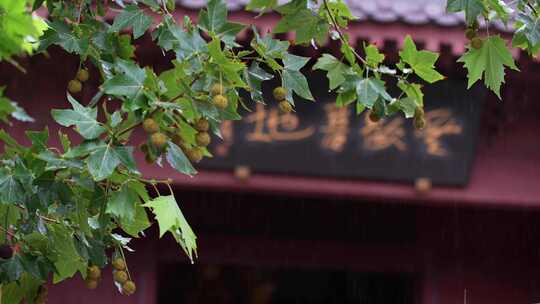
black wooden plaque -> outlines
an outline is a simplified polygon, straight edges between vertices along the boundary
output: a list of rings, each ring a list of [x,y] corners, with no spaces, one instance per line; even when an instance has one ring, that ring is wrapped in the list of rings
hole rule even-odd
[[[357,117],[353,104],[346,108],[335,108],[335,95],[327,91],[328,85],[323,75],[314,73],[308,77],[316,102],[296,100],[296,113],[283,115],[278,113],[277,104],[271,97],[271,89],[276,86],[276,82],[267,82],[262,85],[267,106],[258,105],[250,101],[245,103],[251,107],[253,112],[243,112],[243,120],[223,124],[221,128],[223,140],[215,140],[210,149],[214,156],[201,162],[200,167],[208,169],[231,169],[239,165],[247,165],[253,172],[278,174],[409,182],[421,177],[430,178],[434,184],[460,186],[467,185],[474,155],[483,93],[479,88],[467,90],[465,82],[447,80],[424,87],[427,125],[423,131],[415,131],[411,119],[405,119],[401,113],[376,123],[370,122],[365,112]]]

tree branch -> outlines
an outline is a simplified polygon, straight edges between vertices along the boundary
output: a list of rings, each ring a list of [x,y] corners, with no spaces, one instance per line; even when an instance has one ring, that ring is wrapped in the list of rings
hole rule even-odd
[[[123,130],[118,132],[119,133],[114,136],[118,137],[126,133],[139,126],[144,122],[140,121],[131,125]],[[185,95],[185,92],[183,92],[178,95],[167,101],[169,102],[173,102]],[[188,90],[199,78],[199,75],[197,75],[187,87]],[[156,108],[147,116],[151,116],[161,109],[160,108]]]

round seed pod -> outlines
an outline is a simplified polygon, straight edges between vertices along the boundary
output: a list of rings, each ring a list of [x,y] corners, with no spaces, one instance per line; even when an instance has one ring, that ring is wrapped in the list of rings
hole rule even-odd
[[[73,79],[68,82],[68,91],[73,94],[75,94],[81,92],[82,88],[82,84],[79,80]]]
[[[129,296],[130,295],[134,294],[136,290],[136,286],[134,282],[129,280],[122,284],[122,293]]]
[[[212,96],[221,95],[222,95],[224,91],[224,87],[221,84],[217,83],[211,87],[211,88],[210,92]]]
[[[93,290],[97,288],[98,286],[98,280],[92,279],[87,279],[86,281],[85,279],[85,284],[88,289]]]
[[[124,270],[126,269],[126,265],[124,260],[121,258],[117,258],[113,260],[112,265],[115,270]]]
[[[195,122],[194,127],[197,131],[202,132],[206,132],[208,131],[210,126],[208,120],[204,118],[200,118]]]
[[[288,101],[284,100],[280,102],[279,101],[278,107],[281,113],[290,113],[292,110],[292,106]]]
[[[154,119],[150,118],[146,118],[143,122],[143,128],[147,133],[152,134],[157,132],[160,130],[159,125]]]
[[[188,149],[186,154],[190,161],[196,163],[202,160],[203,156],[202,150],[198,148],[190,148],[192,149]]]
[[[208,132],[198,132],[196,136],[196,142],[198,146],[205,147],[209,145],[211,141],[211,138]]]
[[[483,44],[483,40],[482,39],[478,37],[474,37],[471,41],[471,46],[475,49],[479,49],[481,48]]]
[[[426,124],[426,121],[424,117],[414,117],[413,122],[415,129],[420,130],[424,129]]]
[[[213,97],[212,101],[215,107],[216,106],[218,108],[223,110],[223,109],[227,108],[228,104],[228,100],[225,96],[221,95],[217,95]]]
[[[150,141],[152,144],[154,146],[159,149],[161,149],[165,147],[167,143],[168,138],[165,134],[158,132],[151,135]]]
[[[129,279],[128,275],[126,271],[116,271],[113,273],[113,277],[114,281],[115,281],[120,284],[124,284]]]
[[[473,28],[469,28],[465,31],[465,35],[467,39],[471,40],[477,36],[476,30],[472,29]]]
[[[89,74],[88,70],[83,68],[84,69],[81,69],[77,72],[76,77],[80,82],[84,82],[88,80],[89,78]]]
[[[283,87],[279,86],[275,88],[274,87],[273,94],[274,98],[278,101],[282,101],[286,99],[287,95],[287,90]]]
[[[99,267],[94,265],[89,267],[88,266],[87,273],[88,278],[96,280],[100,278],[101,276],[101,271]]]

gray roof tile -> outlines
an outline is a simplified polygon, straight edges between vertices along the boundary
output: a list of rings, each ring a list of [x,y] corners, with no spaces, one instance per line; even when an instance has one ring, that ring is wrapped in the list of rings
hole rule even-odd
[[[380,22],[394,22],[399,21],[415,25],[427,24],[431,23],[443,26],[456,26],[465,24],[463,14],[447,14],[445,10],[446,0],[345,0],[351,9],[352,13],[361,20],[370,20]],[[176,0],[182,6],[194,9],[204,6],[206,2],[205,0]],[[236,10],[240,9],[247,4],[250,0],[227,0],[227,4],[230,10]],[[496,23],[495,25],[499,30],[508,31],[502,23]],[[285,0],[279,0],[278,3],[283,3],[288,2]]]

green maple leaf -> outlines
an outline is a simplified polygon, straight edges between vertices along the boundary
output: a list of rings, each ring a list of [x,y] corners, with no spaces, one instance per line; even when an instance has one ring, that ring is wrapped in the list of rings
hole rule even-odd
[[[504,1],[496,0],[487,0],[485,3],[486,7],[487,5],[488,10],[493,10],[496,14],[504,23],[508,22],[509,15],[511,11],[512,11]]]
[[[419,77],[428,82],[431,83],[444,79],[444,76],[439,73],[435,70],[434,65],[437,60],[439,55],[436,53],[424,50],[418,51],[411,37],[408,34],[405,39],[403,49],[399,53],[401,60],[409,65],[412,69]]]
[[[85,166],[80,160],[72,160],[60,158],[50,150],[44,150],[36,156],[39,159],[47,162],[45,169],[47,171],[51,171],[68,168],[81,169]]]
[[[56,270],[54,275],[53,282],[57,283],[65,279],[73,276],[78,271],[85,275],[86,273],[87,262],[80,256],[75,246],[73,232],[69,230],[66,226],[59,224],[50,224],[48,227],[51,252],[49,257],[54,263]]]
[[[416,101],[412,98],[408,97],[405,97],[398,100],[396,100],[388,104],[388,114],[390,115],[395,113],[399,111],[403,112],[406,118],[409,118],[413,117],[417,107]]]
[[[143,35],[152,23],[152,18],[144,13],[137,5],[133,4],[125,7],[120,14],[116,16],[114,21],[112,25],[109,29],[109,32],[118,32],[124,28],[133,27],[133,35],[135,39]]]
[[[208,45],[208,50],[210,55],[216,64],[219,65],[225,76],[236,86],[243,87],[247,86],[241,78],[239,73],[244,69],[245,65],[241,62],[233,59],[229,59],[224,52],[221,47],[221,41],[215,37]]]
[[[397,85],[401,89],[403,93],[405,93],[406,97],[394,101],[388,104],[388,111],[390,115],[395,113],[399,111],[403,112],[406,118],[410,118],[414,116],[417,108],[423,107],[423,101],[424,95],[421,89],[422,87],[420,84],[410,83],[404,80],[400,80]]]
[[[298,56],[286,53],[282,60],[284,65],[282,75],[282,86],[288,89],[288,100],[292,103],[292,92],[294,92],[299,96],[304,98],[308,100],[315,100],[311,93],[306,77],[299,71],[309,60],[311,58]]]
[[[13,113],[16,110],[12,103],[12,101],[8,98],[4,96],[4,93],[5,87],[0,87],[0,119],[5,122],[8,122],[7,117]]]
[[[144,207],[150,208],[154,214],[159,226],[160,236],[161,237],[167,232],[171,232],[178,243],[179,243],[190,259],[193,263],[193,258],[197,253],[196,236],[187,222],[180,209],[173,195],[169,195],[167,196],[160,196],[146,203]]]
[[[455,13],[457,12],[464,11],[465,13],[467,24],[473,24],[476,20],[479,15],[486,9],[482,0],[447,0],[447,11]]]
[[[349,21],[357,19],[351,12],[348,5],[341,0],[334,1],[329,1],[325,3],[333,15],[335,20],[340,27],[346,28]],[[334,21],[328,15],[327,17],[328,23],[332,23]]]
[[[140,174],[140,173],[137,169],[137,165],[134,159],[133,155],[134,151],[134,147],[130,146],[125,146],[119,145],[121,146],[115,146],[113,150],[116,155],[122,164],[131,172],[136,174]]]
[[[199,14],[199,27],[208,32],[215,34],[228,44],[238,46],[234,41],[234,37],[245,27],[243,24],[228,22],[227,19],[227,8],[225,3],[221,0],[210,0],[207,5],[206,9],[201,10]]]
[[[263,98],[262,87],[262,82],[271,79],[275,76],[269,73],[268,73],[260,67],[258,62],[253,61],[249,69],[245,69],[243,76],[244,80],[250,88],[250,95],[253,100],[257,102],[264,102]]]
[[[367,64],[371,67],[376,67],[385,60],[385,55],[380,53],[378,49],[375,45],[369,45],[364,47],[365,55],[366,53],[366,59],[365,57]]]
[[[333,90],[341,85],[345,80],[345,74],[350,73],[350,67],[344,64],[332,55],[328,54],[323,54],[323,56],[319,58],[317,62],[313,67],[314,70],[323,70],[327,71],[327,76],[329,80],[329,89]]]
[[[121,188],[121,189],[113,193],[107,203],[106,213],[111,214],[127,222],[133,221],[136,213],[135,206],[140,203],[137,193],[133,190],[125,183]]]
[[[423,101],[424,95],[422,91],[422,86],[419,84],[415,83],[411,83],[404,81],[399,81],[398,83],[398,87],[410,98],[414,101],[417,106],[423,106]]]
[[[336,98],[336,104],[339,108],[340,107],[346,106],[356,100],[357,97],[356,94],[355,90],[351,90],[347,91],[338,93],[338,94]]]
[[[219,0],[209,0],[206,9],[200,11],[199,16],[199,26],[205,30],[217,34],[220,29],[227,23],[227,9],[226,5],[223,1]]]
[[[385,87],[385,83],[381,80],[371,77],[362,79],[357,83],[356,87],[357,99],[359,103],[369,108],[372,108],[377,100],[380,98],[387,100],[392,100],[391,96],[387,93]]]
[[[7,204],[20,203],[24,196],[24,192],[20,182],[16,180],[14,175],[3,172],[0,175],[0,204]]]
[[[254,11],[257,10],[266,10],[273,9],[278,5],[278,1],[276,0],[250,0],[246,7],[246,10]]]
[[[519,13],[516,18],[516,30],[512,42],[512,46],[521,48],[527,50],[531,56],[536,56],[540,47],[540,17],[535,17],[529,14]]]
[[[0,61],[14,55],[18,55],[24,52],[30,53],[38,45],[31,42],[41,35],[42,30],[46,28],[45,22],[40,18],[35,18],[28,12],[27,1],[15,0],[2,0],[0,3],[0,29],[0,41],[3,41],[0,45]]]
[[[259,35],[256,28],[253,28],[255,37],[251,42],[251,46],[257,53],[268,65],[271,69],[275,71],[282,70],[283,68],[275,59],[281,59],[285,56],[290,45],[289,41],[283,41],[271,38],[269,34],[265,35],[262,39]]]
[[[134,214],[133,219],[129,220],[130,219],[120,218],[119,224],[124,231],[133,237],[139,237],[144,230],[151,226],[151,224],[148,219],[146,211],[141,204],[135,204],[134,210]]]
[[[84,54],[88,47],[88,38],[80,38],[75,35],[74,34],[71,27],[67,24],[57,20],[54,21],[48,23],[49,29],[46,30],[43,35],[40,39],[40,44],[37,51],[43,51],[52,44],[55,44],[60,46],[69,53]]]
[[[25,297],[28,299],[32,299],[38,291],[39,287],[44,283],[41,280],[37,279],[29,273],[23,273],[20,280],[2,286],[2,304],[15,304],[23,302]]]
[[[504,39],[497,35],[495,36],[491,36],[485,40],[480,48],[476,49],[469,46],[467,52],[458,59],[458,62],[462,62],[468,71],[468,85],[469,89],[474,83],[484,77],[484,84],[500,98],[500,87],[503,82],[504,84],[505,66],[515,70],[519,70],[515,64],[511,54],[507,47]]]
[[[117,53],[120,58],[125,59],[129,59],[135,57],[135,46],[132,45],[131,39],[131,35],[118,35],[114,41],[114,45],[116,46]]]
[[[47,144],[49,137],[49,132],[48,127],[45,127],[43,131],[27,131],[25,132],[27,137],[31,140],[33,149],[39,151],[47,149]]]
[[[171,50],[175,51],[177,58],[181,60],[184,59],[189,58],[195,54],[205,52],[207,51],[206,43],[199,33],[200,32],[194,30],[187,32],[175,23],[172,17],[166,15],[162,23],[152,34],[154,40],[157,40],[157,44],[165,50]]]
[[[100,181],[110,176],[121,162],[121,160],[118,156],[118,153],[115,151],[115,147],[111,144],[107,144],[99,147],[92,152],[86,160],[87,166],[90,173],[95,181]]]
[[[191,176],[197,173],[197,172],[189,160],[181,149],[175,144],[169,141],[168,146],[169,148],[167,152],[166,158],[168,162],[172,167],[178,171],[187,175]]]
[[[105,93],[117,96],[124,96],[129,99],[123,105],[124,108],[128,110],[135,110],[139,109],[144,98],[144,89],[145,81],[147,76],[146,71],[133,62],[120,59],[117,59],[114,67],[119,73],[103,83],[102,88]]]
[[[308,6],[307,0],[293,0],[293,1],[278,7],[275,10],[281,14],[282,18],[275,26],[273,30],[274,33],[284,33],[294,31],[296,35],[295,39],[296,43],[301,44],[309,43],[314,38],[319,44],[323,44],[326,39],[328,31],[328,22],[323,18],[313,12]]]
[[[78,102],[68,93],[67,97],[73,108],[73,110],[65,110],[53,109],[51,113],[55,121],[61,125],[67,127],[76,126],[76,131],[86,139],[94,139],[100,136],[106,129],[97,121],[97,108],[88,108],[83,106]]]
[[[279,58],[283,58],[287,51],[290,45],[289,41],[283,41],[276,39],[271,38],[271,35],[268,34],[261,38],[256,29],[257,28],[253,28],[255,36],[254,40],[251,43],[251,45],[261,57],[265,58],[266,57],[275,58],[273,59]]]

